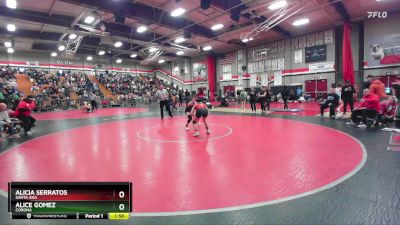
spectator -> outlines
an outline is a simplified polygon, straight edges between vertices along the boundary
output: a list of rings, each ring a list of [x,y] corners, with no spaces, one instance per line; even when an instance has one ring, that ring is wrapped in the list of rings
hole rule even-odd
[[[336,118],[335,117],[335,110],[339,103],[340,98],[339,97],[336,93],[334,88],[331,88],[326,100],[322,105],[321,103],[321,116],[324,116],[324,110],[329,107],[330,109],[329,117],[332,119]]]
[[[367,80],[363,82],[363,84],[362,88],[364,88],[361,90],[364,90],[368,88],[369,90],[372,80],[373,80],[373,76],[372,75],[368,75],[367,78]]]
[[[389,122],[393,122],[394,120],[395,113],[396,109],[396,101],[394,96],[389,96],[388,100],[385,100],[380,103],[380,115],[379,122],[386,124]]]
[[[9,134],[8,138],[19,138],[19,134],[15,134],[15,131],[12,122],[9,117],[7,109],[7,105],[4,103],[0,103],[0,142],[4,141],[5,139],[2,135],[4,127],[6,127],[8,130]]]
[[[350,105],[350,109],[352,113],[353,112],[354,106],[354,101],[353,96],[355,92],[355,87],[351,84],[349,80],[346,80],[341,92],[342,94],[342,98],[344,106],[344,111],[343,115],[345,115],[347,110],[347,105]]]
[[[351,117],[351,121],[346,124],[352,125],[356,123],[360,123],[357,127],[361,128],[365,128],[367,123],[367,119],[368,117],[372,118],[376,116],[380,109],[379,102],[379,98],[376,94],[371,93],[369,89],[365,89],[363,92],[363,98],[359,101],[361,101],[359,108],[354,109],[354,110]]]
[[[30,95],[25,99],[23,100],[19,103],[15,113],[16,117],[21,120],[24,129],[25,135],[30,135],[32,134],[31,129],[34,125],[36,121],[31,115],[32,111],[35,107],[34,97]]]
[[[370,87],[370,92],[377,95],[378,97],[382,99],[383,98],[387,98],[387,96],[385,92],[385,85],[378,79],[376,79],[372,81]]]

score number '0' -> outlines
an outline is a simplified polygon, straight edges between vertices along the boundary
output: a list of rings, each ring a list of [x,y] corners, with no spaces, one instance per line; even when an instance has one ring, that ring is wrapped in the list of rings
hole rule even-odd
[[[120,191],[119,194],[118,194],[121,199],[125,197],[125,195],[124,191]],[[125,205],[123,204],[119,204],[119,210],[123,211],[125,207]]]

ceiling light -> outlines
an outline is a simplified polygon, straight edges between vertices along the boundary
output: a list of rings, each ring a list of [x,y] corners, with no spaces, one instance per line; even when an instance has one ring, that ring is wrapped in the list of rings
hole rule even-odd
[[[14,49],[13,48],[9,48],[8,47],[7,52],[11,54],[12,53],[14,53]]]
[[[122,42],[118,41],[114,43],[114,46],[118,48],[122,46],[124,44]]]
[[[175,54],[179,55],[183,55],[184,53],[184,51],[179,51]]]
[[[52,52],[51,55],[52,57],[56,57],[58,54],[56,52]]]
[[[178,72],[179,71],[179,67],[176,66],[174,69],[174,71]]]
[[[6,0],[6,5],[7,7],[12,9],[16,9],[17,5],[17,1],[15,0]]]
[[[253,39],[254,38],[249,38],[249,41],[252,41]]]
[[[285,0],[281,0],[273,2],[271,5],[269,5],[268,9],[271,10],[276,10],[284,7],[287,6],[287,1]]]
[[[65,50],[65,46],[63,45],[59,45],[58,50],[60,51],[64,51]]]
[[[161,64],[165,62],[165,60],[163,59],[161,59],[157,62]]]
[[[93,59],[93,57],[92,56],[88,56],[87,59],[88,61],[92,61]]]
[[[295,20],[297,21],[293,22],[293,26],[299,26],[304,25],[309,23],[309,19],[307,18],[302,18],[304,19]]]
[[[174,42],[177,43],[181,43],[185,41],[186,39],[183,37],[178,37],[177,40],[176,38]]]
[[[212,30],[216,31],[221,29],[225,26],[222,24],[216,24],[212,26],[211,29]]]
[[[78,36],[77,35],[72,33],[72,34],[69,35],[69,39],[73,40],[74,39]]]
[[[158,48],[152,47],[149,49],[149,52],[153,53],[154,52],[158,50]]]
[[[7,26],[7,30],[13,32],[16,30],[16,26],[13,24],[8,24]]]
[[[84,19],[84,23],[89,24],[93,23],[95,19],[96,18],[92,16],[88,16]]]
[[[121,63],[122,61],[122,59],[118,59],[117,58],[116,63]]]
[[[203,47],[204,52],[205,51],[208,51],[212,49],[212,46],[207,46]]]
[[[98,52],[98,55],[104,55],[105,53],[106,52],[102,50]]]
[[[5,43],[4,41],[4,46],[7,48],[11,48],[12,47],[12,43],[10,41],[6,41]]]
[[[136,58],[137,56],[137,54],[133,53],[135,54],[131,54],[130,57],[132,58]]]
[[[139,33],[143,33],[143,32],[147,31],[147,27],[145,26],[141,26],[137,28],[137,32]]]
[[[177,17],[183,15],[186,11],[186,10],[182,8],[178,8],[174,10],[173,10],[170,15],[173,17]]]
[[[246,38],[242,40],[243,43],[247,43],[249,40],[250,39]]]

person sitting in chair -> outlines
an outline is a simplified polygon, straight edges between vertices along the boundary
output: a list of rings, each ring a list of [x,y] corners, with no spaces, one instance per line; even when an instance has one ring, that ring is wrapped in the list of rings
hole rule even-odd
[[[30,135],[32,134],[31,129],[34,125],[36,121],[31,115],[33,109],[36,107],[35,103],[35,99],[32,95],[28,95],[26,99],[22,100],[18,105],[15,111],[15,115],[18,119],[22,121],[22,124],[24,129],[25,135]]]
[[[346,123],[349,125],[352,125],[356,123],[361,123],[356,127],[363,128],[367,127],[367,118],[375,118],[380,109],[379,102],[379,97],[375,94],[370,92],[370,89],[365,89],[363,92],[363,97],[360,101],[361,103],[359,107],[354,109],[354,110],[351,116],[351,122]]]
[[[335,110],[339,103],[340,98],[338,94],[336,94],[336,92],[334,88],[331,88],[329,93],[324,103],[321,104],[321,116],[324,116],[324,110],[329,107],[330,109],[329,117],[332,119],[336,118],[335,117]]]
[[[15,133],[14,127],[11,120],[10,119],[7,110],[7,105],[4,103],[0,103],[0,142],[4,141],[5,139],[2,134],[3,133],[3,129],[6,128],[8,132],[8,138],[12,139],[13,138],[19,138],[19,135]]]
[[[395,113],[396,109],[396,101],[394,96],[389,96],[388,100],[385,100],[380,103],[380,109],[379,122],[382,122],[380,123],[385,124],[389,122],[393,122],[394,120]]]

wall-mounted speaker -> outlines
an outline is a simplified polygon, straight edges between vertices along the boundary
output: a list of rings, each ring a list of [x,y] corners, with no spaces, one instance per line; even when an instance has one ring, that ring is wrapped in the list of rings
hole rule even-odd
[[[211,2],[211,0],[201,0],[201,7],[203,10],[207,10],[210,6]]]
[[[242,71],[246,71],[247,67],[248,66],[244,65],[241,67]]]
[[[115,22],[117,23],[124,24],[125,22],[125,17],[126,16],[122,15],[115,14]]]

